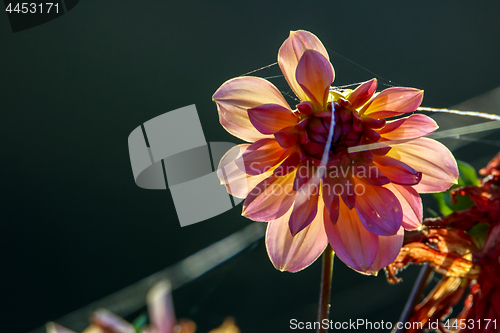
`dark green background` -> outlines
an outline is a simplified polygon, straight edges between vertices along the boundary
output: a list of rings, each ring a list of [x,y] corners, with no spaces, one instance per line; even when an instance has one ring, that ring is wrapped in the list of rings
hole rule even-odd
[[[5,13],[0,13],[1,204],[0,215],[1,332],[25,332],[98,299],[170,265],[249,224],[236,208],[206,222],[180,228],[169,191],[145,191],[134,184],[128,155],[127,136],[142,122],[168,111],[191,104],[197,106],[207,141],[237,141],[220,126],[211,95],[225,80],[275,62],[279,46],[287,38],[289,30],[306,29],[316,34],[330,51],[338,85],[368,80],[375,75],[334,55],[333,51],[397,84],[425,89],[425,106],[448,107],[499,86],[500,1],[249,1],[245,2],[227,1],[109,1],[85,0],[57,20],[17,33],[12,33]],[[243,332],[287,332],[289,319],[315,320],[320,268],[318,263],[298,274],[279,273],[272,267],[262,242],[198,280],[173,293],[178,316],[194,318],[203,333],[218,325],[227,314],[235,317]],[[333,292],[333,319],[339,321],[361,318],[396,321],[417,269],[405,271],[406,284],[390,287],[381,276],[374,278],[361,276],[336,261]],[[478,155],[492,157],[496,146],[488,151],[462,149],[456,155],[474,164]],[[284,78],[271,80],[283,91],[289,91]],[[260,75],[279,75],[276,65]]]

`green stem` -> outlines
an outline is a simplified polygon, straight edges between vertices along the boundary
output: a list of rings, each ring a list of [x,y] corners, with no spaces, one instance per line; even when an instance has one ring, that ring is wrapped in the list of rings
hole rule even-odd
[[[333,250],[329,244],[323,254],[322,276],[321,280],[320,295],[319,303],[318,320],[320,324],[320,328],[318,329],[318,333],[324,333],[328,332],[328,328],[324,328],[322,327],[328,325],[322,325],[324,319],[329,320],[330,308],[331,306],[330,301],[332,281],[333,271],[333,264],[334,254]]]

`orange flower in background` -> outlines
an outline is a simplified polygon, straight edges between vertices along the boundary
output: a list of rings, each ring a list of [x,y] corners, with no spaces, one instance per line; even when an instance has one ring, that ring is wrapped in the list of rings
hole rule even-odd
[[[253,220],[269,222],[266,235],[266,247],[271,260],[277,269],[293,272],[301,270],[315,261],[329,242],[339,258],[352,268],[364,273],[375,274],[395,259],[402,245],[404,229],[418,229],[422,219],[422,205],[418,193],[444,191],[457,181],[458,171],[455,159],[446,147],[434,140],[423,138],[437,129],[436,123],[426,115],[415,114],[394,120],[385,119],[415,111],[422,101],[423,91],[411,88],[395,87],[376,93],[377,83],[375,79],[362,83],[354,90],[344,90],[331,87],[335,74],[326,50],[318,38],[305,30],[291,33],[279,50],[278,63],[286,80],[301,102],[292,110],[278,89],[268,81],[255,77],[240,77],[227,81],[212,96],[217,105],[221,124],[230,133],[250,143],[233,147],[221,160],[218,172],[221,181],[232,195],[245,199],[243,206],[243,215]],[[351,147],[399,139],[399,144],[366,151],[350,152]],[[328,159],[323,173],[319,171],[324,155]],[[313,182],[315,175],[321,175],[319,183]]]

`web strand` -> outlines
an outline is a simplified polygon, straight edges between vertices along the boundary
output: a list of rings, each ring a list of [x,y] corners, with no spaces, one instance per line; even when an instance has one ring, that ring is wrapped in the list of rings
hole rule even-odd
[[[277,62],[273,63],[269,65],[265,66],[255,70],[253,70],[244,74],[240,75],[241,76],[245,76],[249,74],[251,74],[264,69],[269,68],[277,64]]]
[[[500,121],[492,121],[488,122],[465,126],[448,130],[439,131],[424,137],[435,139],[452,138],[458,137],[461,135],[477,133],[490,130],[499,129],[500,127]],[[348,148],[348,152],[351,153],[364,151],[382,148],[390,147],[397,144],[408,142],[415,139],[402,139],[400,140],[393,140],[363,145],[355,146]]]
[[[438,112],[454,114],[460,115],[469,116],[479,117],[492,120],[500,121],[500,116],[498,115],[474,111],[464,111],[452,109],[440,108],[420,107],[416,109],[419,111]]]

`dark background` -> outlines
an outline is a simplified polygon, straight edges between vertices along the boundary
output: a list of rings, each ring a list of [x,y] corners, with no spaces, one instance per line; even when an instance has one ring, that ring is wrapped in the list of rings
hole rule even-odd
[[[141,123],[165,112],[196,103],[207,141],[236,141],[220,125],[211,96],[225,80],[275,62],[278,49],[291,30],[304,29],[315,33],[329,50],[337,77],[335,84],[340,85],[371,79],[378,72],[378,81],[425,89],[425,106],[449,107],[499,86],[500,1],[322,1],[221,2],[217,1],[108,1],[86,0],[54,21],[13,34],[6,13],[0,14],[0,107],[2,140],[0,232],[1,332],[26,332],[120,289],[170,265],[251,223],[240,215],[239,208],[193,226],[180,228],[169,191],[140,190],[133,181],[127,146],[128,134]],[[315,320],[321,264],[317,263],[297,274],[281,273],[272,268],[262,241],[200,279],[174,292],[177,316],[195,319],[202,333],[219,325],[225,316],[233,315],[243,332],[286,332],[291,318]],[[360,318],[396,321],[418,269],[414,267],[404,272],[405,284],[389,286],[382,275],[377,278],[361,276],[337,260],[334,273],[332,320],[341,321]],[[457,156],[475,165],[492,157],[497,147],[480,150],[466,147],[457,151]],[[289,91],[284,78],[271,79],[282,91]],[[256,75],[280,75],[277,65]],[[359,64],[355,66],[333,52]]]

